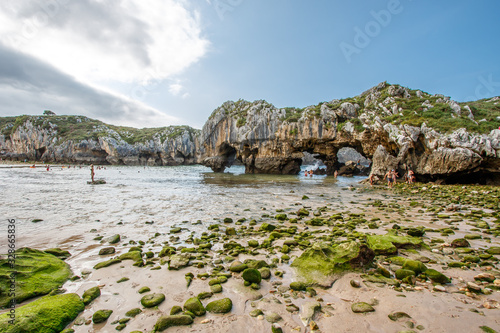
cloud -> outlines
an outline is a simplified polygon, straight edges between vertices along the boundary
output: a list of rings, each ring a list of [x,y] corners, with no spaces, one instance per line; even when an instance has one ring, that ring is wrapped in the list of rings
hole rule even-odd
[[[176,96],[180,94],[183,89],[183,86],[181,84],[177,83],[172,83],[174,84],[170,84],[169,88],[169,92],[173,95]]]
[[[156,127],[174,124],[180,124],[180,119],[163,113],[142,103],[81,83],[71,76],[31,56],[13,50],[0,44],[0,99],[3,103],[0,107],[0,116],[9,116],[23,114],[42,114],[43,110],[48,109],[60,114],[68,114],[83,115],[101,120],[110,124],[137,127]]]
[[[38,58],[71,75],[84,82],[100,82],[115,81],[133,83],[145,83],[153,78],[157,81],[178,74],[201,58],[207,51],[210,42],[201,36],[199,16],[196,12],[190,12],[183,0],[150,0],[146,1],[120,0],[107,1],[99,0],[81,0],[77,1],[61,0],[18,0],[0,2],[0,40],[8,46]]]

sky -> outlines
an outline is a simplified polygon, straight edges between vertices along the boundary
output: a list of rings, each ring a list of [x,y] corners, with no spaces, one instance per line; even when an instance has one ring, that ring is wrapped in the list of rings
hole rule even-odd
[[[355,96],[383,81],[450,97],[458,101],[468,101],[500,95],[500,42],[499,1],[432,0],[169,0],[18,0],[0,1],[0,116],[39,115],[49,109],[59,115],[83,115],[112,124],[139,128],[184,125],[201,128],[214,109],[228,100],[265,100],[279,107],[303,107],[325,101]]]

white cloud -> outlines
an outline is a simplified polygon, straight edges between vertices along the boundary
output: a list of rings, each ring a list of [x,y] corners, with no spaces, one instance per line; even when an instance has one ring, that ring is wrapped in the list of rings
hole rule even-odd
[[[8,46],[36,57],[46,62],[84,82],[103,83],[110,81],[140,83],[144,84],[152,80],[161,80],[178,74],[201,58],[207,51],[209,42],[202,37],[198,14],[190,12],[185,6],[185,2],[180,0],[150,0],[146,1],[118,0],[114,1],[88,0],[71,1],[67,0],[17,0],[0,2],[0,40]]]
[[[180,94],[183,89],[183,86],[181,84],[177,83],[172,83],[174,84],[170,84],[169,88],[169,92],[173,95],[176,96]]]

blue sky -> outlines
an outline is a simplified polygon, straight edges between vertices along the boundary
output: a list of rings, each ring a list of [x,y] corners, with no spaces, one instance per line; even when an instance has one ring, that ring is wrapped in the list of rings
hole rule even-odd
[[[249,100],[264,99],[279,107],[291,106],[302,107],[324,101],[357,95],[384,80],[431,93],[441,93],[460,101],[500,95],[499,35],[500,31],[500,3],[496,1],[448,1],[386,0],[382,1],[228,0],[168,0],[134,10],[138,3],[131,0],[118,1],[105,7],[93,0],[77,1],[79,8],[62,0],[54,0],[56,5],[41,10],[51,19],[50,23],[39,22],[36,35],[16,44],[9,39],[8,30],[0,31],[0,60],[17,62],[20,54],[31,69],[27,75],[25,65],[23,75],[12,73],[12,66],[0,66],[0,75],[9,70],[10,80],[0,80],[0,97],[16,96],[25,101],[0,106],[0,115],[41,113],[45,109],[52,109],[59,114],[82,114],[111,123],[144,127],[154,127],[172,124],[185,124],[200,128],[213,110],[227,100],[245,99]],[[22,0],[17,8],[0,7],[0,12],[10,19],[11,32],[24,29],[20,22],[40,12],[31,0]],[[48,82],[38,83],[37,89],[24,89],[29,80],[44,81],[36,74],[39,67],[55,73],[51,82],[60,81],[63,87],[74,86],[71,92],[55,87],[49,92],[43,91]],[[81,15],[96,26],[95,30],[79,22]],[[58,51],[59,58],[52,53],[39,51],[49,49]],[[64,48],[70,40],[81,40],[70,47]],[[87,93],[78,95],[79,88]]]

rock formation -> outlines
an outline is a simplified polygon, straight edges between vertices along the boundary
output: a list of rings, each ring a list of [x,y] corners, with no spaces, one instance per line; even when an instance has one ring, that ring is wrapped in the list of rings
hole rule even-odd
[[[3,126],[0,138],[0,156],[5,159],[68,163],[84,163],[130,165],[170,165],[193,164],[198,160],[197,154],[201,152],[198,141],[199,131],[186,126],[175,126],[153,129],[138,129],[111,126],[92,119],[80,116],[55,116],[26,116],[18,117],[16,121]]]
[[[252,103],[245,101],[227,102],[213,112],[203,128],[201,141],[205,148],[205,156],[201,163],[220,173],[237,159],[245,165],[246,173],[297,174],[300,168],[304,151],[313,154],[327,166],[327,173],[331,174],[341,166],[337,159],[337,152],[344,147],[351,147],[373,162],[371,172],[381,178],[388,169],[397,169],[402,176],[407,168],[412,168],[420,180],[463,180],[467,174],[472,181],[479,181],[486,176],[492,179],[500,179],[500,132],[497,128],[500,123],[500,108],[498,98],[460,104],[441,95],[432,95],[384,82],[353,98],[322,103],[302,109],[290,108],[277,108],[265,101],[256,101]]]

